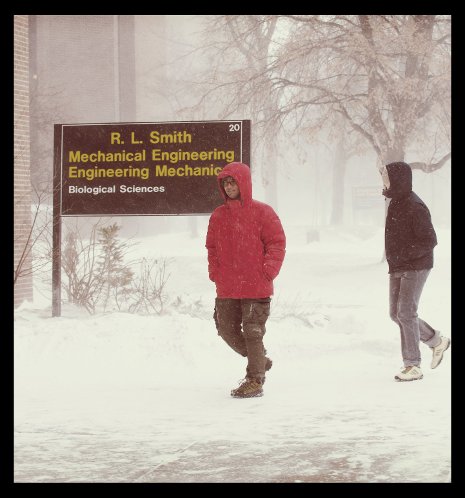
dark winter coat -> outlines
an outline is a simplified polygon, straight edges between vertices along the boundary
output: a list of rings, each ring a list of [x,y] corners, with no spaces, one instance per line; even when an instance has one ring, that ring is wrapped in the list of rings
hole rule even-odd
[[[217,296],[221,298],[261,298],[270,297],[273,293],[273,280],[279,273],[285,254],[286,238],[279,218],[273,209],[268,205],[252,199],[252,186],[250,168],[246,165],[238,162],[228,164],[218,176],[218,186],[225,200],[224,204],[215,209],[210,218],[206,240],[206,247],[208,251],[208,265],[209,277],[216,284]],[[223,189],[222,180],[229,176],[233,177],[240,190],[240,199],[231,200]]]
[[[385,228],[385,243],[386,257],[389,267],[389,274],[397,271],[431,269],[433,266],[433,249],[437,244],[437,237],[433,227],[429,210],[425,204],[412,190],[412,170],[408,164],[401,162],[387,164],[386,168],[389,176],[390,188],[383,191],[384,196],[391,198],[387,214]]]

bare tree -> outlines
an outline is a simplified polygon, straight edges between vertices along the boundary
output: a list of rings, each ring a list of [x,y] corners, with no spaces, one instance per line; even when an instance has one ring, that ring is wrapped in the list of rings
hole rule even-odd
[[[162,313],[167,299],[165,288],[170,275],[166,272],[170,261],[164,258],[152,259],[143,258],[132,262],[127,261],[132,242],[119,240],[120,225],[116,223],[104,225],[101,218],[90,227],[90,231],[85,238],[77,223],[68,228],[62,258],[62,267],[67,279],[64,285],[69,301],[86,309],[92,315],[99,309],[104,311],[110,306],[133,313]],[[139,273],[135,270],[139,267]]]
[[[95,313],[98,304],[106,311],[111,297],[117,308],[121,309],[122,300],[127,300],[134,275],[128,264],[124,261],[130,246],[128,242],[119,240],[118,235],[121,227],[116,223],[109,225],[101,226],[103,220],[99,220],[92,226],[88,240],[83,237],[77,225],[69,230],[65,238],[65,244],[62,256],[62,267],[68,282],[64,285],[69,301],[85,308],[91,313]]]
[[[116,223],[98,229],[99,237],[99,243],[101,250],[98,260],[97,270],[98,280],[102,288],[103,300],[103,309],[106,310],[111,294],[120,310],[121,307],[120,300],[129,295],[129,287],[133,278],[133,272],[124,262],[124,257],[129,247],[129,243],[125,241],[121,241],[118,237],[121,226]]]
[[[74,229],[69,229],[66,235],[64,248],[62,254],[61,266],[67,278],[67,282],[64,285],[69,301],[87,309],[90,313],[94,313],[97,303],[100,298],[103,284],[102,280],[96,270],[98,254],[97,236],[100,220],[93,225],[88,240],[86,240],[82,237],[77,224]]]
[[[190,95],[197,92],[199,96],[197,104],[183,109],[184,112],[196,112],[201,115],[207,110],[210,117],[216,108],[219,119],[250,118],[255,122],[252,131],[252,143],[259,161],[254,166],[261,170],[262,182],[266,189],[267,202],[277,208],[277,180],[278,142],[280,134],[280,123],[271,118],[279,111],[278,95],[272,92],[272,83],[269,68],[276,48],[275,41],[278,16],[234,15],[230,16],[209,16],[205,18],[205,43],[199,51],[206,64],[195,77],[195,83],[191,79],[187,83]],[[180,91],[185,92],[185,87]]]
[[[129,311],[133,313],[150,313],[162,314],[166,299],[165,288],[170,275],[166,273],[169,262],[166,258],[157,259],[147,258],[140,259],[140,273],[133,279],[132,300]]]
[[[278,139],[281,125],[271,117],[279,110],[277,95],[272,93],[272,81],[267,70],[272,59],[274,47],[273,42],[277,26],[278,16],[271,16],[237,15],[220,17],[218,21],[218,28],[226,34],[228,45],[239,51],[244,62],[249,70],[243,72],[242,85],[236,87],[235,99],[229,102],[228,114],[233,114],[239,110],[239,106],[244,107],[242,95],[243,90],[247,88],[250,75],[256,74],[261,76],[256,81],[258,91],[253,93],[245,104],[247,110],[259,127],[254,131],[256,140],[262,142],[261,157],[262,163],[260,169],[267,202],[277,208],[278,201],[277,188]]]
[[[311,119],[311,109],[316,106],[324,108],[327,112],[340,114],[356,132],[365,138],[377,154],[380,164],[404,160],[407,153],[421,147],[429,154],[421,161],[415,161],[412,166],[429,172],[442,166],[450,157],[450,17],[429,15],[375,16],[287,16],[294,26],[271,70],[281,73],[273,81],[285,105],[282,110],[284,115],[306,114],[305,119]],[[433,143],[433,148],[424,146]]]
[[[276,140],[276,130],[289,129],[296,131],[322,129],[337,116],[346,121],[353,130],[367,141],[378,157],[378,166],[396,160],[403,160],[407,154],[420,154],[420,160],[411,162],[412,166],[428,173],[444,165],[450,157],[450,16],[424,15],[369,16],[365,15],[307,16],[218,16],[211,19],[219,29],[208,28],[210,60],[216,63],[210,65],[209,76],[202,81],[204,90],[200,106],[215,99],[222,103],[225,117],[243,110],[249,110],[259,126],[268,131],[268,140]]]
[[[47,202],[51,194],[48,188],[38,189],[34,187],[33,191],[36,199],[36,203],[33,207],[32,219],[30,224],[27,228],[27,233],[21,232],[15,236],[15,244],[20,246],[18,259],[14,268],[14,285],[16,285],[17,281],[24,276],[36,274],[46,268],[51,259],[51,243],[52,215],[51,210]],[[15,207],[22,204],[21,198],[15,201]]]

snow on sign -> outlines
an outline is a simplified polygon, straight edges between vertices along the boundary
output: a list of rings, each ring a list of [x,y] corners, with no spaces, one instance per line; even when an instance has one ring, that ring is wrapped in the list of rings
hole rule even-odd
[[[209,214],[222,202],[215,178],[225,165],[234,161],[240,161],[250,165],[250,120],[245,120],[228,121],[129,123],[81,124],[55,124],[55,159],[54,188],[60,216],[170,215]]]

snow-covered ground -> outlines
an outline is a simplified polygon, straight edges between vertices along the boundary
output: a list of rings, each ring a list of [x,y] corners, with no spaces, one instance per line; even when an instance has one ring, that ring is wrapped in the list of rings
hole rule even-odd
[[[162,235],[141,239],[137,251],[146,257],[170,257],[167,295],[178,306],[167,306],[163,316],[144,316],[114,311],[92,315],[64,303],[61,317],[52,318],[49,291],[35,292],[35,303],[25,303],[15,313],[15,482],[451,482],[451,349],[437,369],[430,370],[431,350],[422,345],[424,379],[400,384],[392,379],[401,366],[399,331],[388,316],[388,279],[386,263],[380,263],[383,247],[383,229],[321,229],[319,242],[307,243],[305,227],[287,226],[288,247],[285,262],[277,280],[265,342],[273,367],[268,374],[262,399],[233,399],[229,392],[245,374],[245,359],[235,354],[217,335],[212,316],[215,291],[208,279],[203,235],[192,239],[187,232]],[[451,252],[450,231],[437,229],[439,244],[435,250],[435,264],[423,292],[418,315],[451,338]]]

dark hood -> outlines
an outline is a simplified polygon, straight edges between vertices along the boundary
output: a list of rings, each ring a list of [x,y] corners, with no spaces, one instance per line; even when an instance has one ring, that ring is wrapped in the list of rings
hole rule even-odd
[[[391,198],[399,198],[404,197],[412,191],[412,171],[410,166],[404,162],[393,162],[385,166],[389,177],[390,185],[390,189],[383,189],[383,196]]]
[[[240,191],[240,198],[243,205],[250,205],[252,198],[252,185],[250,169],[248,165],[238,162],[234,162],[226,165],[220,173],[217,178],[219,188],[225,201],[228,201],[229,199],[222,185],[222,180],[230,175],[236,182]]]

